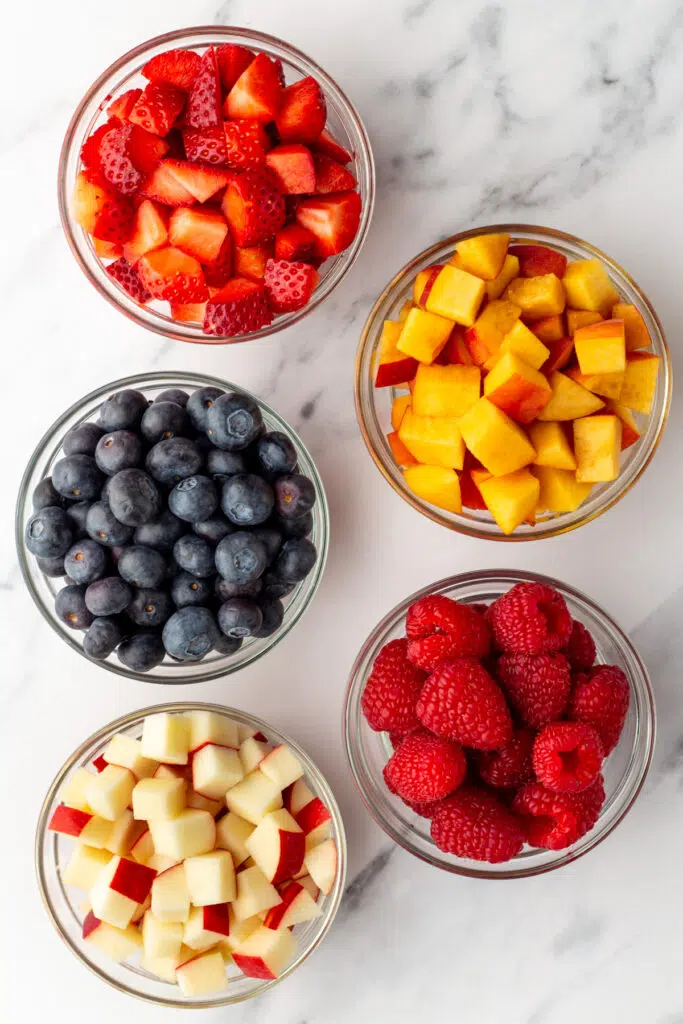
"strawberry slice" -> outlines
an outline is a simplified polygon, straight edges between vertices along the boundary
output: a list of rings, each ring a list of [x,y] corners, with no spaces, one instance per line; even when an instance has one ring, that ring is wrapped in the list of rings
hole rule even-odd
[[[222,84],[226,93],[230,91],[237,80],[253,61],[255,56],[253,52],[245,47],[235,44],[220,44],[216,49],[216,57]]]
[[[255,245],[268,240],[284,225],[286,216],[284,200],[271,174],[260,171],[248,171],[235,176],[227,187],[222,205],[223,212],[228,222],[235,243],[240,246]]]
[[[201,57],[193,51],[182,49],[171,49],[152,58],[142,68],[142,75],[152,82],[172,85],[187,92],[190,88],[201,67]]]
[[[75,221],[90,234],[101,240],[116,243],[124,243],[129,239],[133,226],[134,208],[130,199],[99,183],[90,181],[86,172],[80,172],[77,178],[72,199],[72,210]]]
[[[143,304],[149,302],[152,297],[150,293],[141,281],[137,268],[133,266],[124,258],[120,258],[106,267],[106,273],[111,277],[136,301]]]
[[[236,247],[234,258],[234,272],[236,276],[243,277],[258,281],[264,280],[266,265],[273,255],[273,243],[262,243],[261,245],[249,247]]]
[[[138,124],[147,131],[159,136],[165,136],[179,116],[185,104],[185,94],[175,86],[163,83],[151,82],[138,99],[129,114],[129,121]]]
[[[187,128],[183,130],[182,135],[185,154],[189,161],[214,165],[227,165],[228,159],[225,134],[222,125],[204,129]]]
[[[323,259],[341,252],[353,241],[359,226],[361,210],[361,199],[357,192],[332,193],[324,198],[314,198],[301,201],[297,206],[296,221],[314,234],[317,240],[316,253]]]
[[[96,255],[102,259],[117,259],[123,255],[123,248],[120,244],[102,240],[97,238],[93,238],[93,245]]]
[[[315,258],[316,244],[316,237],[304,227],[295,222],[284,227],[275,235],[275,258],[279,260],[285,260],[305,262],[313,262]]]
[[[228,165],[237,170],[246,170],[261,166],[265,163],[266,154],[270,146],[270,140],[263,126],[259,121],[251,119],[228,121],[224,122],[224,135]]]
[[[266,155],[266,164],[273,171],[283,194],[304,194],[316,191],[316,173],[313,157],[309,149],[301,144],[286,144],[275,147]]]
[[[165,300],[178,303],[197,303],[208,299],[208,291],[201,266],[194,258],[171,246],[167,246],[147,253],[139,260],[137,267],[141,281],[155,299]]]
[[[170,168],[168,160],[162,160],[142,186],[138,194],[141,198],[148,198],[172,207],[191,205],[195,201],[195,197],[180,181]]]
[[[324,155],[316,154],[314,160],[316,179],[315,188],[311,190],[319,194],[324,194],[354,190],[357,186],[357,181],[353,174],[340,163]]]
[[[190,194],[196,202],[204,203],[233,179],[233,175],[228,171],[200,164],[194,164],[186,161],[167,159],[164,163],[169,172]]]
[[[233,245],[231,237],[229,233],[227,233],[218,255],[212,261],[203,264],[204,275],[206,282],[209,287],[220,288],[224,286],[233,274],[232,270],[233,266]]]
[[[284,89],[281,106],[275,122],[282,142],[314,143],[322,133],[326,122],[326,102],[320,87],[314,78],[308,76]]]
[[[245,119],[254,119],[265,123],[273,120],[279,111],[282,100],[283,90],[277,65],[265,54],[259,53],[237,80],[231,89],[225,101],[223,111],[228,118]]]
[[[236,277],[211,297],[207,304],[203,327],[204,334],[225,337],[231,337],[248,333],[258,330],[272,321],[272,313],[268,304],[264,284]]]
[[[211,44],[202,56],[199,69],[191,85],[187,98],[185,117],[186,124],[191,127],[200,129],[218,126],[221,122],[221,107],[222,101],[221,82],[216,59],[216,53],[214,48]]]
[[[276,314],[292,312],[302,308],[308,304],[319,278],[317,271],[309,263],[270,259],[267,263],[265,270],[265,287],[270,307]]]
[[[108,108],[107,112],[110,118],[116,118],[122,122],[127,121],[132,110],[135,104],[142,94],[142,89],[132,89],[123,93],[112,102]]]
[[[184,208],[177,208],[171,215],[169,223],[169,240],[171,244],[202,263],[210,263],[218,256],[228,231],[227,223],[219,211]]]
[[[201,303],[186,304],[170,303],[170,310],[171,316],[174,320],[182,322],[197,322],[202,323],[204,319],[207,302]]]
[[[100,146],[104,137],[120,124],[117,120],[109,120],[97,128],[85,141],[81,149],[80,156],[82,162],[84,166],[95,173],[89,175],[90,180],[94,180],[96,176],[104,185],[104,179],[101,173]]]
[[[353,154],[338,142],[327,130],[323,130],[317,139],[314,146],[315,151],[332,159],[342,164],[348,164],[353,158]]]
[[[136,125],[129,123],[112,129],[104,135],[100,142],[99,157],[100,168],[105,181],[124,194],[132,194],[138,191],[145,177],[150,174],[169,147],[164,140],[152,135]]]
[[[145,199],[140,204],[136,211],[134,228],[130,239],[125,245],[123,255],[131,265],[147,252],[166,245],[168,240],[167,213],[164,208],[151,200]]]

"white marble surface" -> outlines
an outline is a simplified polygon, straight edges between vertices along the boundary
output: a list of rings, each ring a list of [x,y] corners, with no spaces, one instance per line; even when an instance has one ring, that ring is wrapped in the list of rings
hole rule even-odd
[[[0,303],[3,333],[3,490],[6,512],[0,538],[0,588],[3,661],[0,729],[3,875],[0,1003],[5,1020],[161,1024],[171,1013],[128,1000],[91,977],[58,941],[40,905],[33,874],[32,831],[45,788],[64,758],[84,736],[118,714],[168,698],[161,688],[111,678],[70,651],[46,628],[23,589],[14,552],[10,519],[17,484],[32,447],[52,419],[70,402],[106,380],[152,368],[193,369],[232,378],[268,399],[300,429],[318,460],[330,498],[333,533],[330,564],[317,599],[302,623],[274,652],[235,678],[175,691],[179,696],[233,703],[270,719],[307,746],[336,789],[348,827],[352,884],[337,921],[323,946],[299,972],[264,1001],[206,1014],[207,1021],[319,1024],[424,1020],[487,1024],[674,1024],[683,1023],[683,974],[680,961],[683,832],[682,559],[680,537],[680,407],[675,403],[667,434],[646,479],[605,517],[577,533],[537,544],[500,546],[451,535],[413,513],[382,481],[359,440],[352,404],[353,357],[360,329],[374,295],[404,261],[438,237],[472,224],[515,219],[547,224],[587,237],[626,266],[654,300],[678,359],[683,245],[680,221],[683,150],[683,8],[674,0],[577,0],[563,4],[526,0],[488,6],[468,0],[350,0],[332,5],[319,0],[165,0],[119,0],[114,4],[38,0],[11,5],[2,68]],[[75,102],[107,63],[143,39],[174,27],[215,22],[254,26],[289,39],[324,65],[355,100],[369,129],[377,159],[379,195],[370,237],[353,272],[324,307],[291,331],[264,343],[225,349],[165,343],[128,323],[97,296],[73,262],[60,231],[55,200],[56,162],[62,135]],[[635,809],[609,840],[577,864],[537,880],[496,884],[445,877],[390,846],[357,799],[341,749],[341,709],[347,670],[360,643],[379,617],[408,592],[448,573],[498,565],[544,570],[585,589],[631,631],[653,673],[661,725],[651,778]]]

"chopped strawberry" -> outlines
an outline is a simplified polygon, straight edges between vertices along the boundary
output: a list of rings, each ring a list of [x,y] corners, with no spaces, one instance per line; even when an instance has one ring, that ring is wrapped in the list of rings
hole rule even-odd
[[[208,291],[200,264],[192,257],[171,246],[167,246],[147,253],[138,261],[137,268],[142,282],[154,298],[179,303],[194,303],[201,302],[208,298]]]
[[[304,200],[297,205],[296,220],[316,236],[317,243],[316,252],[322,259],[340,253],[353,241],[359,226],[361,210],[361,201],[358,192],[344,192],[332,194],[323,198],[315,198]]]
[[[267,262],[265,270],[265,284],[269,302],[272,310],[276,313],[292,312],[302,308],[308,303],[318,281],[319,276],[316,270],[308,263],[272,259]]]
[[[266,155],[266,164],[274,173],[281,191],[285,194],[303,194],[315,192],[316,174],[312,154],[308,148],[300,144],[286,144],[274,148]]]
[[[193,51],[182,49],[171,49],[152,58],[142,68],[142,75],[152,82],[173,85],[187,92],[190,88],[201,67],[201,57]]]
[[[284,88],[281,107],[275,121],[282,142],[292,142],[313,143],[318,139],[325,126],[326,118],[326,102],[321,89],[316,80],[309,76]]]
[[[123,248],[120,244],[95,238],[93,238],[93,245],[96,255],[102,259],[117,259],[123,255]]]
[[[132,89],[125,92],[112,101],[107,111],[110,118],[116,118],[122,122],[127,121],[132,110],[142,93],[142,89]]]
[[[108,133],[118,126],[118,121],[114,120],[109,120],[97,128],[85,141],[81,149],[80,156],[83,165],[90,170],[97,172],[97,176],[104,184],[104,179],[101,175],[100,147],[103,139]],[[93,180],[93,175],[91,174],[89,179]]]
[[[145,131],[135,124],[130,123],[112,129],[103,136],[100,143],[99,156],[100,169],[105,180],[123,194],[131,194],[138,191],[145,177],[150,174],[168,149],[165,141]]]
[[[106,273],[110,276],[136,301],[144,304],[151,300],[151,294],[144,285],[139,275],[137,268],[132,266],[125,258],[121,258],[107,266]]]
[[[222,102],[221,83],[214,46],[210,45],[207,49],[201,59],[200,66],[188,92],[185,114],[185,120],[187,125],[194,128],[206,128],[221,125],[221,106]]]
[[[134,209],[130,199],[101,184],[89,181],[86,172],[79,172],[72,199],[72,209],[75,220],[90,234],[104,241],[123,243],[127,241],[133,229]]]
[[[267,262],[273,257],[273,243],[263,243],[257,246],[247,247],[236,247],[234,258],[234,272],[236,276],[243,277],[258,281],[264,279]]]
[[[222,44],[216,47],[216,57],[222,84],[226,93],[230,91],[237,80],[253,61],[255,54],[247,48],[237,44]]]
[[[205,315],[207,302],[201,303],[193,303],[189,304],[173,303],[170,304],[170,310],[171,316],[174,320],[182,322],[197,322],[202,323]]]
[[[353,158],[353,154],[340,144],[327,130],[323,130],[315,142],[314,149],[316,152],[329,157],[334,160],[344,165],[350,162]]]
[[[132,264],[147,252],[166,245],[168,240],[167,215],[164,208],[151,200],[144,199],[136,211],[134,228],[130,239],[124,247],[124,254],[127,261]]]
[[[229,166],[237,170],[247,170],[264,164],[267,152],[270,147],[270,140],[262,124],[256,120],[244,120],[226,121],[224,125],[224,136],[227,155],[226,161]]]
[[[202,263],[210,263],[218,256],[228,231],[227,223],[219,211],[190,208],[178,208],[172,212],[169,222],[169,243]]]
[[[163,162],[174,178],[184,187],[197,202],[204,203],[228,183],[232,179],[232,175],[227,171],[214,167],[177,160],[167,160]]]
[[[357,186],[357,181],[353,174],[338,162],[324,155],[315,154],[314,158],[315,174],[316,178],[315,188],[308,191],[314,191],[319,194],[324,194],[354,190]]]
[[[286,214],[284,200],[271,174],[259,171],[248,171],[234,177],[227,187],[223,201],[222,208],[229,225],[236,244],[242,246],[254,245],[270,239],[284,225]]]
[[[229,337],[249,333],[268,325],[272,320],[272,313],[268,304],[264,284],[236,277],[230,281],[208,301],[203,326],[204,333],[222,337]]]
[[[225,135],[222,125],[204,129],[185,128],[182,133],[185,155],[189,161],[214,165],[226,165],[228,160]]]
[[[138,124],[147,131],[159,136],[165,136],[179,116],[185,104],[185,94],[175,86],[162,83],[151,82],[140,96],[129,114],[129,121]]]
[[[195,200],[195,198],[172,171],[168,160],[162,160],[142,186],[139,193],[142,198],[148,198],[172,207],[191,205]]]
[[[283,90],[277,66],[265,53],[259,53],[237,80],[231,89],[226,99],[223,110],[225,115],[230,118],[247,119],[254,119],[265,123],[274,120],[282,103]]]
[[[275,235],[275,258],[279,260],[287,260],[307,262],[311,262],[315,259],[316,239],[312,233],[298,223],[290,223],[283,228]]]
[[[209,287],[220,288],[226,284],[232,275],[233,261],[233,244],[230,234],[226,232],[226,235],[218,255],[210,262],[204,263],[203,267],[205,279]]]

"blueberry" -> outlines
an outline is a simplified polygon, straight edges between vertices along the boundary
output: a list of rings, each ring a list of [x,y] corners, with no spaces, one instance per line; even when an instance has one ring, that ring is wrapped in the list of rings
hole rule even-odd
[[[187,438],[168,438],[157,443],[150,450],[146,459],[146,468],[148,472],[158,483],[174,485],[181,480],[199,472],[203,463],[203,458],[195,443]]]
[[[275,504],[279,515],[284,519],[289,520],[299,518],[311,509],[315,502],[315,490],[311,481],[306,477],[300,474],[290,474],[280,477],[275,483]]]
[[[73,542],[73,531],[72,524],[63,508],[56,506],[48,506],[32,514],[26,525],[25,532],[25,544],[29,551],[34,555],[45,558],[54,558],[64,555]]]
[[[227,636],[235,638],[242,638],[253,635],[263,624],[263,615],[261,609],[255,601],[245,597],[234,597],[223,603],[218,610],[218,624],[222,632]]]
[[[113,394],[101,405],[99,418],[100,424],[106,432],[137,427],[149,403],[145,396],[139,391],[128,389]]]
[[[118,560],[117,567],[120,576],[128,583],[136,587],[151,588],[156,588],[165,580],[167,572],[166,560],[160,552],[152,548],[141,545],[131,545],[122,551]]]
[[[140,469],[130,468],[119,472],[111,478],[108,490],[108,501],[112,512],[119,521],[129,526],[138,526],[153,520],[159,513],[161,506],[161,498],[158,488],[149,475]]]
[[[194,391],[190,396],[187,403],[187,413],[193,427],[198,431],[202,433],[206,431],[208,425],[207,421],[208,413],[216,399],[224,395],[225,392],[214,387],[206,387]]]
[[[265,638],[271,635],[279,629],[282,624],[284,617],[284,609],[280,600],[275,598],[261,601],[260,606],[262,613],[263,620],[260,628],[253,635],[258,638]]]
[[[262,524],[268,519],[272,511],[275,499],[273,489],[268,482],[261,477],[253,474],[244,474],[230,477],[223,485],[221,503],[223,511],[229,520],[237,525],[244,526],[253,526]]]
[[[65,498],[57,492],[53,485],[51,477],[44,477],[36,486],[32,495],[32,506],[34,511],[38,511],[44,508],[52,506],[64,507],[67,504]]]
[[[169,617],[173,610],[173,606],[170,597],[165,591],[151,588],[140,588],[135,591],[132,600],[125,611],[133,622],[140,626],[156,627],[162,625]]]
[[[247,468],[245,458],[241,453],[226,451],[212,447],[212,450],[208,452],[206,461],[208,474],[215,480],[222,483],[229,477],[238,474],[245,473]]]
[[[255,598],[259,596],[263,585],[261,579],[256,579],[246,584],[236,584],[217,576],[214,582],[214,591],[215,595],[221,603],[235,597],[242,597]]]
[[[284,538],[295,538],[308,536],[313,531],[313,516],[310,511],[299,517],[291,519],[276,517],[277,528],[281,530]]]
[[[124,666],[132,671],[141,672],[147,672],[161,663],[165,656],[165,649],[161,637],[156,633],[137,633],[122,642],[117,649],[117,657]]]
[[[220,634],[214,645],[214,650],[224,655],[229,656],[237,652],[242,645],[242,639],[228,637],[222,634]]]
[[[275,527],[271,525],[263,525],[252,530],[252,534],[262,541],[265,545],[267,550],[268,564],[269,566],[277,556],[281,548],[283,541],[282,533]]]
[[[38,557],[36,561],[39,569],[46,576],[50,578],[59,578],[66,575],[66,571],[64,567],[64,559],[62,555],[54,557],[42,558]]]
[[[170,493],[168,499],[168,505],[173,514],[184,521],[192,523],[208,519],[212,516],[218,505],[218,497],[214,483],[207,476],[193,475],[179,482]]]
[[[88,609],[94,616],[105,616],[114,615],[124,611],[132,599],[133,592],[130,586],[118,576],[111,576],[98,579],[89,585],[85,593],[85,602]]]
[[[186,431],[187,415],[184,408],[174,402],[157,400],[146,409],[141,421],[140,430],[146,442],[153,445],[162,440],[182,435]]]
[[[97,444],[104,431],[98,424],[90,422],[84,422],[70,430],[65,436],[62,445],[63,452],[66,456],[78,454],[94,455]]]
[[[313,543],[306,538],[287,539],[283,545],[274,566],[275,575],[286,582],[297,582],[304,579],[315,565],[317,558],[317,552]]]
[[[95,459],[99,469],[108,476],[112,476],[121,470],[138,466],[142,460],[142,447],[139,437],[134,433],[125,429],[102,435],[95,451]]]
[[[92,623],[94,616],[86,606],[85,599],[86,587],[74,584],[66,586],[58,592],[55,601],[55,610],[58,618],[70,628],[75,629],[87,629]]]
[[[92,456],[81,454],[77,454],[60,459],[54,466],[52,476],[53,484],[58,493],[68,498],[75,498],[82,500],[98,498],[105,479]]]
[[[267,565],[267,549],[263,542],[246,531],[238,531],[222,539],[215,550],[215,565],[222,577],[232,583],[246,584],[261,577]]]
[[[163,645],[170,656],[181,661],[199,661],[213,648],[219,635],[219,630],[214,617],[208,609],[197,606],[187,606],[178,610],[169,618],[164,626],[162,634]]]
[[[106,571],[108,558],[105,548],[91,539],[86,538],[77,542],[69,549],[64,558],[64,565],[67,575],[77,583],[82,584],[89,584],[102,577]]]
[[[197,522],[192,524],[193,531],[199,536],[211,543],[216,544],[225,536],[232,532],[234,528],[220,512],[217,512],[208,519]]]
[[[123,639],[123,632],[117,619],[113,617],[100,617],[94,619],[83,639],[83,647],[85,654],[94,659],[101,660],[106,659],[116,648]]]
[[[210,582],[206,579],[199,578],[185,572],[179,572],[173,579],[171,583],[171,598],[178,608],[192,605],[205,604],[212,595],[213,589]]]
[[[184,390],[175,388],[170,388],[159,393],[154,400],[156,403],[167,402],[172,402],[184,409],[188,402],[189,396]]]
[[[67,515],[71,523],[74,533],[74,539],[80,539],[87,536],[87,515],[92,503],[85,501],[81,501],[69,505],[66,510]]]
[[[174,543],[173,552],[175,560],[180,568],[194,576],[201,578],[209,577],[215,573],[214,549],[207,541],[193,534],[187,534]]]
[[[291,440],[283,433],[277,431],[263,434],[258,440],[255,447],[257,461],[260,469],[267,477],[274,477],[281,474],[289,474],[295,470],[297,463],[297,452]]]
[[[286,581],[281,579],[272,572],[267,572],[263,578],[262,585],[261,600],[265,602],[273,600],[278,600],[292,592],[296,586],[295,582]]]
[[[213,443],[218,448],[230,451],[239,451],[244,449],[261,434],[262,427],[262,415],[259,407],[253,399],[245,395],[231,393],[223,395],[215,400],[208,411],[207,422],[207,434]]]
[[[137,527],[134,534],[134,543],[163,551],[171,551],[175,543],[184,533],[186,526],[167,509],[163,509],[157,519]]]
[[[103,500],[92,504],[87,511],[86,520],[86,528],[88,536],[99,543],[109,547],[119,546],[129,540],[133,532],[131,527],[123,524],[116,518],[108,505]]]

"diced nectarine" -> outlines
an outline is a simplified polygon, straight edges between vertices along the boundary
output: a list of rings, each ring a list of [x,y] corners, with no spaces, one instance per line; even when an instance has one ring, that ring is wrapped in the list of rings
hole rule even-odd
[[[401,326],[401,332],[397,342],[398,351],[423,363],[431,363],[439,354],[446,344],[452,328],[452,321],[414,306]]]
[[[485,285],[481,279],[465,271],[448,264],[439,273],[432,285],[425,303],[426,308],[429,312],[449,319],[465,326],[469,326],[474,323],[478,311],[485,294]]]
[[[387,441],[389,445],[395,461],[398,466],[407,466],[416,465],[417,461],[410,453],[401,440],[397,431],[393,431],[387,435]]]
[[[651,339],[643,317],[633,304],[617,303],[612,309],[611,318],[623,319],[625,326],[625,340],[627,352],[647,347],[651,344]]]
[[[486,294],[488,299],[492,300],[500,298],[510,282],[519,274],[519,258],[508,253],[505,258],[502,269],[498,275],[494,280],[486,282]]]
[[[395,386],[406,383],[414,377],[417,367],[417,363],[415,359],[399,351],[397,345],[403,326],[400,322],[385,319],[379,345],[377,371],[375,381],[375,387]]]
[[[580,369],[583,374],[596,374],[619,373],[625,371],[625,333],[623,320],[610,319],[579,328],[574,335],[574,346]]]
[[[522,316],[530,320],[536,320],[563,313],[565,306],[565,293],[561,280],[554,274],[547,274],[542,276],[527,278],[518,277],[511,282],[505,293],[505,297],[521,307]]]
[[[551,374],[549,383],[552,389],[552,398],[538,416],[540,421],[559,421],[570,420],[596,412],[604,406],[603,401],[595,395],[562,373],[556,371]]]
[[[528,365],[537,370],[541,369],[550,355],[550,350],[521,320],[517,320],[505,336],[499,350],[499,357],[508,352],[512,352],[520,358]]]
[[[501,529],[507,535],[511,534],[520,524],[534,515],[540,491],[539,481],[526,467],[504,476],[492,476],[487,480],[481,482],[479,488],[486,505]]]
[[[549,375],[555,371],[560,370],[567,366],[570,361],[573,354],[573,339],[568,336],[556,342],[552,342],[548,343],[549,355],[546,361],[541,368],[544,374]]]
[[[606,408],[620,419],[622,423],[622,438],[621,445],[622,451],[629,447],[639,439],[641,435],[633,415],[629,409],[621,403],[614,400],[608,399],[606,403]]]
[[[626,361],[626,367],[623,386],[619,399],[620,403],[634,411],[646,414],[650,413],[656,390],[660,358],[652,353],[638,352],[630,352]]]
[[[445,416],[460,417],[479,399],[481,391],[481,372],[477,366],[448,365],[446,366],[421,364],[418,368],[412,397],[412,408],[416,415],[438,417]]]
[[[530,424],[529,431],[530,440],[536,451],[534,466],[545,466],[567,470],[576,470],[576,461],[571,446],[562,424],[556,421],[548,422],[537,422]]]
[[[460,431],[468,449],[488,471],[497,476],[502,476],[513,472],[532,462],[535,456],[535,451],[523,428],[494,405],[487,398],[483,397],[459,420]]]
[[[622,390],[625,376],[624,372],[594,374],[583,374],[578,367],[570,367],[565,370],[567,375],[593,393],[609,398],[618,399]]]
[[[545,510],[555,513],[571,512],[578,508],[588,496],[592,488],[590,483],[577,483],[575,472],[551,467],[534,466],[533,473],[540,482],[540,492],[538,502],[538,508],[541,512]]]
[[[545,376],[527,364],[511,351],[502,356],[484,380],[484,393],[489,401],[515,420],[524,423],[530,423],[547,404],[553,394]]]
[[[587,259],[572,262],[568,264],[563,280],[568,306],[580,310],[598,311],[603,316],[608,315],[614,304],[618,302],[618,295],[603,264],[597,259]]]
[[[391,415],[391,424],[394,431],[398,430],[406,409],[410,407],[411,403],[411,394],[404,394],[395,398],[392,404]]]
[[[416,460],[421,463],[455,469],[462,469],[464,456],[464,444],[457,420],[451,417],[432,417],[418,416],[410,409],[405,413],[398,432],[400,439]]]
[[[469,472],[465,470],[460,475],[460,486],[462,506],[473,510],[488,510],[477,484]]]
[[[423,309],[426,309],[426,302],[432,287],[443,266],[442,264],[437,264],[420,271],[416,276],[413,288],[413,301]]]
[[[464,336],[471,356],[475,364],[483,365],[493,356],[497,355],[504,338],[518,319],[521,311],[520,307],[506,300],[493,300],[487,305],[471,327],[466,331]]]
[[[567,263],[566,257],[559,252],[546,246],[534,243],[515,245],[511,247],[510,252],[519,258],[520,266],[520,274],[524,277],[534,277],[553,273],[561,279],[565,272]]]
[[[621,421],[615,414],[602,414],[583,417],[573,422],[574,440],[574,448],[577,465],[576,472],[577,483],[594,483],[614,480],[619,474],[622,426]]]
[[[504,233],[491,233],[460,240],[455,246],[462,269],[487,281],[494,281],[501,272],[503,267],[509,242],[509,235]]]
[[[402,323],[404,322],[413,306],[413,302],[409,299],[404,302],[399,311],[397,315],[397,320]]]
[[[568,335],[572,337],[577,329],[597,323],[602,319],[601,315],[595,311],[567,309],[566,314]]]
[[[453,328],[450,336],[444,351],[446,354],[448,363],[465,365],[470,366],[475,364],[469,351],[465,338],[466,329],[461,325],[456,324]]]
[[[427,465],[410,466],[404,470],[404,478],[410,490],[420,498],[447,511],[458,513],[462,510],[459,479],[457,474],[454,470],[437,466]]]
[[[537,338],[546,343],[551,342],[558,341],[565,336],[564,323],[564,317],[560,314],[544,317],[539,320],[533,322],[533,332]]]

